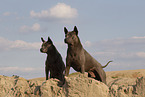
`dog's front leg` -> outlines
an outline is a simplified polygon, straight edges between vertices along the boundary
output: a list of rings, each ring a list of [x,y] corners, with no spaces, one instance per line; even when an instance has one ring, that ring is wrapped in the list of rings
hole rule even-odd
[[[85,73],[85,68],[84,64],[82,64],[81,69],[81,73],[85,74],[83,73]]]
[[[80,56],[80,61],[81,69],[81,73],[83,73],[84,75],[85,71],[85,58],[83,54]]]
[[[69,74],[70,67],[71,66],[67,65],[65,71],[65,76],[68,76]]]
[[[49,69],[47,64],[46,63],[45,68],[46,80],[48,80]]]
[[[68,76],[69,74],[70,66],[70,62],[67,56],[66,61],[66,65],[65,72],[65,76]]]

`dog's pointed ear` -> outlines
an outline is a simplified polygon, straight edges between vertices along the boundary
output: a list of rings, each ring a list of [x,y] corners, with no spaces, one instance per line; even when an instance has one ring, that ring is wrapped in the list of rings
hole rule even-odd
[[[78,35],[78,30],[76,26],[75,26],[73,31],[77,34],[75,35]]]
[[[48,42],[52,44],[53,43],[51,39],[50,38],[49,36],[48,38]]]
[[[68,32],[67,28],[65,26],[64,29],[65,34],[69,33]]]
[[[45,42],[45,40],[41,37],[42,42]]]

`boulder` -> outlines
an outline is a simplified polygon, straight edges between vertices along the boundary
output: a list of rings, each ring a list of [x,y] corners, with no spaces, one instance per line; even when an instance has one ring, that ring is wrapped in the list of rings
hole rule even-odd
[[[125,71],[117,71],[107,72],[107,84],[109,88],[109,97],[145,97],[145,72],[144,74],[145,70],[127,70]]]
[[[62,86],[59,85],[59,80],[55,79],[50,79],[46,81],[44,80],[27,80],[23,78],[17,76],[9,77],[4,76],[0,76],[1,85],[0,86],[1,90],[0,97],[41,97],[79,97],[107,97],[109,94],[109,88],[103,83],[91,78],[88,78],[86,74],[82,74],[80,73],[75,76],[70,77],[66,77],[66,83]]]
[[[59,80],[55,79],[50,79],[46,81],[45,78],[39,78],[31,79],[27,80],[21,77],[17,76],[8,77],[6,76],[0,75],[0,88],[1,92],[0,93],[0,97],[145,97],[145,70],[143,69],[141,70],[132,70],[120,71],[116,71],[106,72],[107,76],[107,85],[106,85],[103,83],[92,78],[87,77],[87,73],[83,74],[79,73],[75,73],[71,74],[67,77],[65,77],[66,81],[67,82],[63,85],[61,85]]]

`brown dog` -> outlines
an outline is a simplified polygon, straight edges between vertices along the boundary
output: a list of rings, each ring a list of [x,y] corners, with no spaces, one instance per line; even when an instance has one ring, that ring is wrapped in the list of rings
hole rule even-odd
[[[76,26],[75,26],[73,31],[68,32],[68,31],[65,27],[64,30],[65,34],[65,38],[64,40],[66,44],[67,42],[68,46],[67,53],[66,62],[66,66],[65,75],[68,76],[70,67],[74,67],[72,68],[77,71],[82,73],[87,72],[88,72],[88,76],[91,77],[95,78],[95,79],[100,81],[106,83],[106,75],[103,69],[101,69],[105,67],[111,62],[113,61],[109,61],[105,66],[101,66],[101,64],[92,57],[83,47],[78,36],[78,31]]]
[[[46,42],[42,37],[41,39],[43,43],[41,49],[39,50],[43,53],[46,53],[47,54],[47,58],[45,64],[45,68],[46,80],[48,80],[48,75],[50,70],[50,78],[56,78],[63,82],[64,85],[65,81],[63,73],[64,69],[65,71],[65,66],[61,56],[54,45],[53,44],[53,43],[49,37],[48,36],[48,40]]]

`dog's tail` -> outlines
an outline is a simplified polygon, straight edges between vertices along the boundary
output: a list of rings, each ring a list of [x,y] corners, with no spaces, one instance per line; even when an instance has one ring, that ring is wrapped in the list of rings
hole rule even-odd
[[[110,61],[104,66],[101,67],[103,68],[107,67],[110,62],[114,62],[112,61]]]

